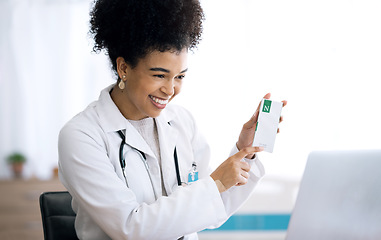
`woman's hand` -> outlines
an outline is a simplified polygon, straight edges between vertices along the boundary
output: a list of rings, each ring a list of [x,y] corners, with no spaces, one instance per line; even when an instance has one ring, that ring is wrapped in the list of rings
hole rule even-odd
[[[258,116],[260,108],[261,103],[260,102],[255,112],[248,122],[244,124],[238,139],[237,146],[238,150],[242,149],[246,147],[252,146],[254,138],[256,125],[258,120]],[[268,93],[262,98],[266,99],[270,99],[271,95],[272,94]],[[250,154],[252,155],[247,155],[247,158],[253,158],[255,154]],[[283,103],[283,107],[287,105],[287,101],[282,101]],[[280,117],[280,122],[282,122],[284,117]],[[279,133],[279,128],[278,131]]]
[[[233,186],[237,186],[246,184],[248,180],[249,176],[250,165],[246,162],[240,161],[248,155],[256,154],[254,153],[258,152],[263,151],[263,147],[246,147],[241,150],[237,153],[233,155],[223,162],[211,175],[211,176],[216,183],[218,187],[220,192],[222,192],[228,189]],[[222,186],[218,184],[221,182]]]

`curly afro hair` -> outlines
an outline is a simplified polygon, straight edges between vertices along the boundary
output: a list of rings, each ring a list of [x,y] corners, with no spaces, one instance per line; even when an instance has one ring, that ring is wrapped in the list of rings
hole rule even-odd
[[[180,51],[185,48],[190,50],[196,47],[201,38],[204,15],[203,11],[198,0],[95,0],[95,4],[90,14],[90,33],[96,42],[92,50],[97,53],[104,50],[109,57],[112,64],[112,67],[116,74],[116,58],[123,57],[125,61],[135,68],[139,60],[154,50],[163,51],[173,50]]]

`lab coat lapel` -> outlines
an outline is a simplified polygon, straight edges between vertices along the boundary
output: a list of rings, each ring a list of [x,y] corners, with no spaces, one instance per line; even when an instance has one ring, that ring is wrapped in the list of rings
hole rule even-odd
[[[178,132],[175,127],[171,126],[171,119],[168,114],[163,112],[156,120],[158,131],[159,140],[161,157],[162,170],[164,185],[167,193],[169,196],[172,192],[175,185],[177,185],[177,178],[174,160],[174,150],[176,146],[178,137]]]

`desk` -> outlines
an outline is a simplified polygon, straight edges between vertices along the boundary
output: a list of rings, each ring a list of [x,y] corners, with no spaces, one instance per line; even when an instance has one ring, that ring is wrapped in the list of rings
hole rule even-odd
[[[0,181],[0,239],[5,240],[43,240],[43,231],[39,203],[39,197],[42,192],[51,191],[62,191],[66,190],[56,177],[54,179],[47,181],[42,181],[33,179],[31,180],[14,180]]]

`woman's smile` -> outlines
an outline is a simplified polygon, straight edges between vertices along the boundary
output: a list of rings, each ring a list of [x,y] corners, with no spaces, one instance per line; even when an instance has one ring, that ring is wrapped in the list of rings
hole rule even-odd
[[[166,105],[169,101],[169,99],[163,99],[150,95],[149,96],[149,97],[154,105],[158,108],[160,109],[164,109],[166,106]]]

